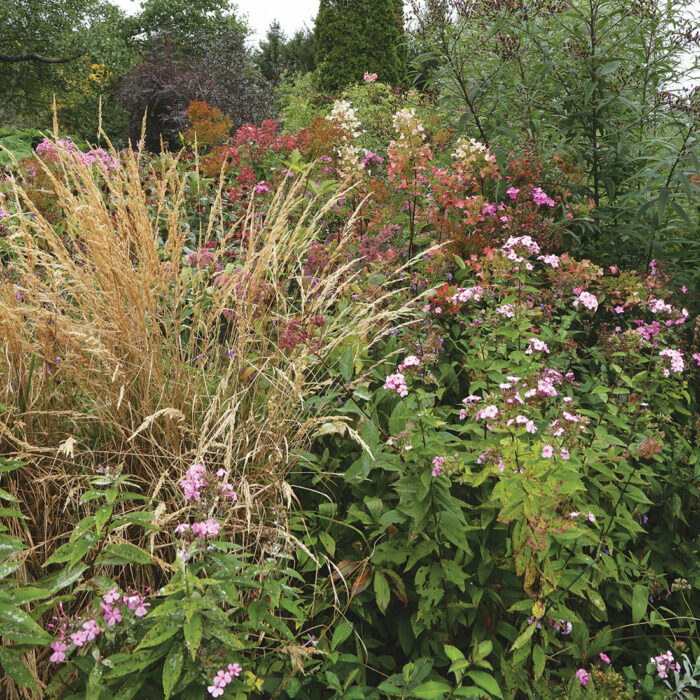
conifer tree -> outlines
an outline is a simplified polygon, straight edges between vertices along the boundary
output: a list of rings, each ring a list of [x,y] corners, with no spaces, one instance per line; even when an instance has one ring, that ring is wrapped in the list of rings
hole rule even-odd
[[[402,23],[403,4],[401,0],[321,0],[316,22],[315,33],[317,50],[318,80],[320,87],[333,91],[341,89],[351,83],[361,80],[364,72],[377,73],[381,81],[396,84],[402,83],[405,72],[405,54]]]

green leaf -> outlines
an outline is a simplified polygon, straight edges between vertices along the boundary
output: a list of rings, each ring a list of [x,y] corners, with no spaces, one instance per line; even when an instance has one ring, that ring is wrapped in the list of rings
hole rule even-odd
[[[9,678],[22,687],[30,687],[34,692],[38,692],[35,682],[31,674],[25,666],[22,660],[21,653],[7,646],[0,645],[0,664]]]
[[[646,613],[648,601],[648,589],[644,586],[636,583],[633,589],[632,604],[632,621],[636,623],[642,620]]]
[[[181,673],[184,655],[182,647],[178,644],[174,644],[167,656],[164,663],[162,676],[163,688],[166,700],[169,698],[179,678]]]
[[[113,511],[113,506],[110,504],[104,504],[99,507],[95,513],[95,525],[97,534],[99,535],[102,529],[111,516]]]
[[[48,645],[52,640],[51,636],[38,625],[27,613],[20,609],[10,605],[0,604],[0,629],[2,636],[9,640],[22,644],[39,644]]]
[[[343,620],[334,631],[331,643],[331,651],[335,650],[343,642],[349,637],[352,632],[352,625],[347,620]]]
[[[374,589],[377,603],[379,610],[384,614],[390,601],[390,590],[389,585],[385,576],[379,572],[375,572],[374,579]]]
[[[535,624],[529,624],[526,628],[518,637],[513,643],[512,648],[513,652],[523,646],[526,642],[530,640],[534,633],[536,626]]]
[[[179,632],[182,627],[182,617],[179,615],[177,619],[164,619],[160,620],[152,627],[145,634],[136,648],[137,651],[146,648],[155,646],[169,639]]]
[[[199,614],[195,614],[188,623],[186,621],[183,628],[185,637],[192,659],[194,659],[201,642],[202,634],[202,620]]]
[[[533,657],[534,675],[534,679],[537,680],[541,677],[544,671],[546,660],[546,656],[541,646],[537,645],[533,647]]]
[[[497,698],[502,698],[501,690],[496,680],[489,674],[483,671],[474,670],[467,673],[467,676],[482,688]],[[531,625],[531,627],[535,627],[535,625]]]
[[[127,543],[122,543],[118,544],[113,544],[106,547],[103,553],[96,563],[104,565],[124,565],[132,563],[145,564],[153,564],[153,562],[147,553],[134,545]]]
[[[439,698],[443,698],[443,696],[451,691],[451,686],[443,681],[431,680],[420,684],[411,690],[409,696],[423,700],[431,700]]]

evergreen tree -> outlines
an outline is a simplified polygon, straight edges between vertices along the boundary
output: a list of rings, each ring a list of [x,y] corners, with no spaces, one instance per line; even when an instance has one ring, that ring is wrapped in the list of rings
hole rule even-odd
[[[406,65],[403,33],[402,0],[321,0],[315,28],[315,35],[317,52],[318,80],[320,87],[331,91],[338,90],[353,82],[360,81],[365,71],[377,73],[380,80],[393,84],[400,84],[404,78]]]
[[[266,33],[265,39],[260,42],[257,58],[257,64],[260,71],[264,78],[275,85],[279,82],[281,74],[290,67],[287,57],[286,45],[287,39],[278,21],[274,20],[270,25]]]

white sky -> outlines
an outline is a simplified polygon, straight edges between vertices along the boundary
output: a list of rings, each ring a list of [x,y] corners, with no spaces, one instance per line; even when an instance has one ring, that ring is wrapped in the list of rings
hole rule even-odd
[[[284,32],[289,36],[305,24],[312,29],[312,19],[318,11],[319,0],[234,0],[240,12],[247,15],[249,23],[254,32],[253,40],[257,43],[260,38],[264,37],[267,29],[272,21],[277,19],[280,23]],[[139,9],[139,0],[112,0],[115,4],[128,12],[133,12]]]

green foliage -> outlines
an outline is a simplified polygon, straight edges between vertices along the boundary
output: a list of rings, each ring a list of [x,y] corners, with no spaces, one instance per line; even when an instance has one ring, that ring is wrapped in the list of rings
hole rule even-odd
[[[413,20],[413,46],[422,46],[415,70],[432,66],[432,86],[453,116],[453,124],[489,144],[508,150],[527,139],[546,158],[554,151],[569,151],[586,174],[574,187],[597,206],[580,239],[587,253],[602,259],[643,267],[654,257],[673,257],[681,268],[698,269],[697,183],[692,177],[698,166],[698,93],[681,90],[697,67],[698,36],[682,2],[632,4],[615,0],[573,1],[566,3],[493,4],[488,2],[464,3],[452,11],[442,2],[428,2]]]

